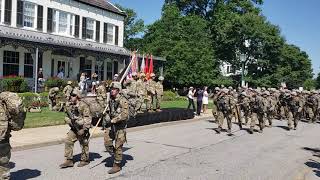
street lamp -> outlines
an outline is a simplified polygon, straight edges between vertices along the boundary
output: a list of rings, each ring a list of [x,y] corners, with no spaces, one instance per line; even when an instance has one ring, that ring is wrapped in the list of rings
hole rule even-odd
[[[246,63],[248,56],[246,53],[244,54],[240,54],[240,60],[242,64],[242,69],[241,82],[241,86],[244,87],[246,86],[244,78],[245,68]],[[251,41],[249,40],[245,40],[244,42],[244,46],[247,48],[249,48],[251,44]]]

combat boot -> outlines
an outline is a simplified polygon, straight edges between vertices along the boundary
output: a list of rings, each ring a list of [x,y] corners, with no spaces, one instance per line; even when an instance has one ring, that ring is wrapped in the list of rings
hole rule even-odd
[[[66,161],[58,167],[63,168],[67,168],[75,166],[74,165],[74,164],[73,160],[66,160]]]
[[[89,163],[89,161],[82,161],[76,166],[79,167],[83,167],[88,165]]]
[[[116,163],[114,163],[112,169],[108,171],[108,174],[114,174],[120,171],[121,171],[121,169],[120,164]]]
[[[249,132],[251,134],[255,133],[254,132],[254,128],[252,127],[250,127]]]
[[[227,132],[228,134],[232,134],[231,131],[231,129],[228,129]]]
[[[222,129],[221,127],[218,127],[216,130],[217,133],[220,134]]]

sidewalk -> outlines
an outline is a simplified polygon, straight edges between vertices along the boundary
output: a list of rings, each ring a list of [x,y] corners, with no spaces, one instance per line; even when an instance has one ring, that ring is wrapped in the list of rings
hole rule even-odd
[[[70,129],[68,125],[62,125],[58,126],[54,126],[37,128],[24,129],[20,131],[13,131],[10,140],[13,151],[16,151],[41,147],[46,146],[59,144],[63,143],[67,133]],[[200,116],[197,116],[193,119],[178,121],[160,123],[144,126],[129,128],[128,131],[130,132],[137,131],[143,129],[165,126],[182,123],[193,122],[193,121],[207,119],[211,117],[211,110],[208,110],[207,114],[204,114]],[[93,137],[103,137],[104,132],[99,126],[95,132]],[[90,131],[92,132],[93,128]]]

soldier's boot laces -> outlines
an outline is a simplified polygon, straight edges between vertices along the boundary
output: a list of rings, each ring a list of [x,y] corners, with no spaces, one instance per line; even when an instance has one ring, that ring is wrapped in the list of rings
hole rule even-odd
[[[88,165],[89,163],[89,161],[82,161],[76,166],[79,167],[83,167]]]
[[[73,160],[66,160],[66,161],[58,167],[63,168],[67,168],[75,166],[74,165],[74,164]]]
[[[116,163],[114,163],[112,169],[111,168],[108,172],[108,174],[114,174],[120,171],[121,171],[121,169],[120,164]]]

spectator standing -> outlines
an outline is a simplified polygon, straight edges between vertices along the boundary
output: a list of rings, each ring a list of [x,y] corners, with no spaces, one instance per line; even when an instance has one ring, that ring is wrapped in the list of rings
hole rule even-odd
[[[199,88],[198,90],[197,88],[197,94],[196,92],[197,96],[197,115],[200,116],[201,111],[202,107],[202,103],[203,99],[204,90],[203,90]]]
[[[203,113],[207,113],[206,112],[208,108],[209,95],[207,89],[208,91],[208,87],[206,87],[204,88],[203,97],[202,103],[203,105]]]
[[[193,87],[190,87],[189,90],[188,95],[187,95],[189,103],[188,108],[189,110],[191,106],[192,106],[194,113],[195,111],[195,106],[193,97],[194,97],[195,92]]]

